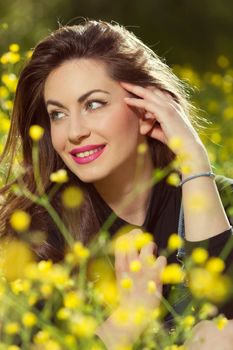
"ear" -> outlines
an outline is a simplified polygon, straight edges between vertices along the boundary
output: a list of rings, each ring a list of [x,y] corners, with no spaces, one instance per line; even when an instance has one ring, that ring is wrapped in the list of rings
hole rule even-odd
[[[144,112],[139,119],[139,123],[140,133],[142,135],[146,135],[152,130],[155,120],[155,118],[154,118],[151,113],[151,117],[150,118],[150,113],[147,112],[146,116],[145,114],[145,110]]]

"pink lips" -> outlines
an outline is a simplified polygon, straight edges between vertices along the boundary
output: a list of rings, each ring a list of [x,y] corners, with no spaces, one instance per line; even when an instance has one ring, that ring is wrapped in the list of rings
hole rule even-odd
[[[89,163],[93,161],[97,158],[102,154],[104,150],[106,145],[102,144],[103,145],[89,145],[78,148],[73,149],[70,153],[74,161],[79,164],[84,164]],[[79,153],[92,150],[95,149],[100,148],[101,146],[101,149],[94,153],[88,156],[81,157],[77,157],[77,153]]]

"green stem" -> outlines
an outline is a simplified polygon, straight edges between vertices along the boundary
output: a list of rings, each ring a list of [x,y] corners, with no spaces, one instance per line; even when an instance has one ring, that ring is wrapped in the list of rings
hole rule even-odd
[[[38,204],[39,204],[45,208],[62,234],[64,238],[70,247],[72,247],[74,242],[74,239],[67,228],[66,227],[56,211],[49,202],[47,197],[45,196],[44,196],[39,199],[38,200]]]
[[[53,337],[63,344],[64,346],[64,338],[65,334],[61,329],[57,329],[57,328],[50,324],[48,324],[48,319],[43,317],[42,313],[40,312],[35,308],[31,309],[37,317],[37,326],[49,331]],[[14,310],[18,313],[20,318],[25,311],[28,311],[28,306],[27,304],[25,308],[18,300],[18,297],[13,297],[15,296],[11,295],[10,296],[5,294],[4,297],[4,305],[8,304],[9,306],[14,308]]]
[[[45,208],[62,234],[64,238],[70,247],[72,247],[74,240],[71,234],[64,224],[63,222],[56,211],[52,206],[49,201],[48,197],[44,194],[41,198],[35,195],[28,190],[23,182],[21,182],[22,186],[22,192],[25,197],[29,199],[33,202]]]
[[[231,235],[228,240],[228,242],[224,247],[221,252],[219,257],[223,260],[227,260],[226,259],[232,250],[233,246],[233,242],[232,235]]]
[[[34,171],[35,181],[39,195],[42,195],[43,193],[43,185],[41,179],[39,165],[39,152],[38,143],[33,143],[32,152],[33,169]]]
[[[181,317],[174,309],[166,299],[162,296],[161,297],[161,302],[171,314],[174,318],[175,320],[175,318],[179,319]]]

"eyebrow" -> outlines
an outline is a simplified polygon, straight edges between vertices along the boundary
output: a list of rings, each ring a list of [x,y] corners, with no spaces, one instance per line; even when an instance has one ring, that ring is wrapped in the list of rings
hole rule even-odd
[[[81,103],[85,101],[90,95],[96,92],[103,92],[107,94],[111,94],[109,92],[104,90],[98,89],[93,89],[95,90],[91,90],[82,95],[78,98],[78,102]],[[46,108],[49,104],[53,105],[63,108],[67,108],[64,106],[59,102],[55,100],[47,100],[46,104]]]

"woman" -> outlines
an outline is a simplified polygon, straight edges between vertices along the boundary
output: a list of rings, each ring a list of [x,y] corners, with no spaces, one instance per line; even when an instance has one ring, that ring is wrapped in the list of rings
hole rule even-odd
[[[131,33],[121,26],[99,21],[87,21],[81,25],[60,28],[39,43],[35,48],[32,56],[21,72],[15,98],[10,132],[2,158],[14,159],[18,141],[22,144],[24,166],[26,170],[23,180],[30,191],[37,191],[32,164],[32,142],[28,136],[30,125],[39,124],[44,128],[45,133],[39,144],[40,150],[39,162],[44,190],[48,192],[51,188],[50,173],[64,167],[70,176],[67,185],[74,183],[81,187],[85,195],[85,199],[78,214],[72,216],[64,212],[59,205],[59,191],[54,197],[52,203],[64,220],[75,238],[81,240],[86,244],[90,243],[112,210],[118,218],[109,230],[112,235],[125,223],[144,228],[154,233],[159,252],[165,247],[169,236],[173,232],[177,232],[181,201],[183,205],[187,250],[209,239],[218,250],[224,246],[231,234],[231,227],[223,206],[212,174],[207,152],[192,124],[195,120],[194,109],[188,101],[184,86],[159,57]],[[26,209],[32,216],[32,229],[39,228],[49,233],[46,242],[35,248],[36,252],[40,259],[52,259],[57,262],[63,258],[65,249],[65,241],[46,212],[25,198],[17,197],[10,193],[8,184],[0,192],[8,196],[0,214],[0,231],[2,235],[8,233],[14,234],[9,224],[9,216],[15,208]],[[134,190],[151,181],[154,168],[164,168],[176,158],[184,159],[184,149],[186,154],[185,163],[181,163],[180,174],[183,187],[169,186],[164,179],[157,184],[135,194]],[[132,250],[129,256],[116,255],[116,274],[118,282],[128,267],[128,262],[134,258],[141,259],[153,253],[156,244],[150,243],[139,252]],[[100,328],[98,334],[110,349],[124,330],[115,329],[109,320]],[[189,199],[199,191],[208,199],[208,204],[198,213],[190,209]],[[165,257],[160,256],[152,269],[144,271],[146,276],[153,275],[161,292],[158,276],[166,263]],[[146,145],[143,156],[143,171],[138,170],[138,148],[142,144]],[[126,303],[139,298],[143,301],[144,295],[137,292],[126,298]],[[142,328],[137,331],[127,330],[130,342],[141,333]],[[148,308],[158,305],[160,299],[155,295],[149,302]],[[174,141],[177,137],[181,142],[183,147],[174,147]],[[177,258],[173,255],[169,259],[170,263]],[[110,340],[105,338],[107,333],[112,335]],[[132,230],[129,234],[134,235],[137,231]],[[127,206],[122,206],[127,201]]]

